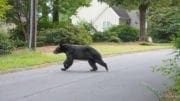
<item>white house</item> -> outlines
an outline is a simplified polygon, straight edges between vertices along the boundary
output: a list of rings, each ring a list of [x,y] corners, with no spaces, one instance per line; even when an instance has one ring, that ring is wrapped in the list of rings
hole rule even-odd
[[[72,16],[71,19],[71,20],[73,24],[77,24],[81,22],[81,21],[85,21],[89,23],[93,23],[92,24],[97,31],[101,31],[102,32],[107,29],[113,25],[119,25],[121,23],[125,23],[130,24],[130,19],[129,15],[126,10],[118,8],[119,7],[111,7],[105,3],[98,2],[97,0],[92,0],[92,2],[91,2],[89,7],[81,7],[77,10],[77,14]]]
[[[131,19],[130,24],[131,26],[139,29],[140,28],[139,23],[140,25],[139,16],[139,11],[137,10],[131,10],[133,11],[129,11],[128,13]]]

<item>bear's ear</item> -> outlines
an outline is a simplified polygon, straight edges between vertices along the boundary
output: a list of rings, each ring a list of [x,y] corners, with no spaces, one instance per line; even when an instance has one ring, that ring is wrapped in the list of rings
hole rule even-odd
[[[64,45],[60,42],[59,45],[61,47]]]
[[[63,46],[64,43],[62,39],[59,43],[60,48],[62,46]]]

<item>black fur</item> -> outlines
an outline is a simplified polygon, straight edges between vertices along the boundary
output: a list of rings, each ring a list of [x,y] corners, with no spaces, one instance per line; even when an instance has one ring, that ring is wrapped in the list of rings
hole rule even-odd
[[[97,63],[105,67],[106,71],[108,71],[108,69],[107,64],[103,61],[101,56],[100,53],[93,48],[89,46],[81,45],[77,45],[65,44],[61,44],[61,42],[55,50],[54,49],[54,54],[63,53],[65,53],[67,58],[66,59],[64,62],[64,68],[60,69],[64,71],[65,71],[73,64],[73,60],[75,59],[82,60],[87,60],[91,67],[92,67],[91,71],[96,71],[97,69],[96,63]]]

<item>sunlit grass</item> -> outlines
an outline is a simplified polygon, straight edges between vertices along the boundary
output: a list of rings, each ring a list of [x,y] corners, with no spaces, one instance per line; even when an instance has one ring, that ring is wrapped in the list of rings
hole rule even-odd
[[[28,68],[31,66],[43,64],[55,62],[64,60],[65,59],[65,55],[64,54],[56,55],[51,52],[41,52],[39,51],[33,52],[26,49],[23,50],[15,51],[11,54],[6,56],[0,56],[0,71],[4,71],[12,69],[21,68]],[[136,44],[132,43],[125,44],[123,43],[119,44],[111,43],[94,43],[96,44],[92,44],[91,46],[97,49],[102,55],[106,55],[119,54],[133,52],[143,51],[159,49],[170,48],[170,45],[168,44],[156,44],[148,46],[138,45],[140,44],[134,43]]]
[[[0,71],[3,71],[9,69],[22,68],[30,66],[37,65],[41,64],[54,62],[57,61],[62,61],[64,59],[64,55],[55,55],[51,53],[48,53],[34,52],[26,50],[20,50],[22,51],[17,51],[12,53],[12,54],[5,56],[1,56],[0,59]]]
[[[153,44],[149,46],[144,45],[140,45],[136,43],[123,44],[107,43],[101,43],[97,44],[98,43],[94,44],[91,46],[95,48],[104,55],[120,54],[124,53],[135,52],[144,51],[153,50],[162,49],[171,48],[170,44]]]

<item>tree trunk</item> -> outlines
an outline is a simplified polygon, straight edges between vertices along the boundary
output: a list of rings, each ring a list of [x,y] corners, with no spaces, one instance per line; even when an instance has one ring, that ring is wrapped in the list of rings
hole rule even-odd
[[[36,47],[36,42],[37,28],[37,15],[36,17],[37,13],[37,10],[38,0],[31,0],[31,5],[30,20],[30,33],[29,44],[29,48],[35,51]]]
[[[146,26],[146,19],[145,21],[146,17],[145,19],[146,15],[147,5],[141,5],[139,6],[140,18],[140,35],[139,40],[142,41],[147,41],[146,29],[145,24]]]
[[[54,0],[53,5],[53,22],[59,22],[59,0]]]

